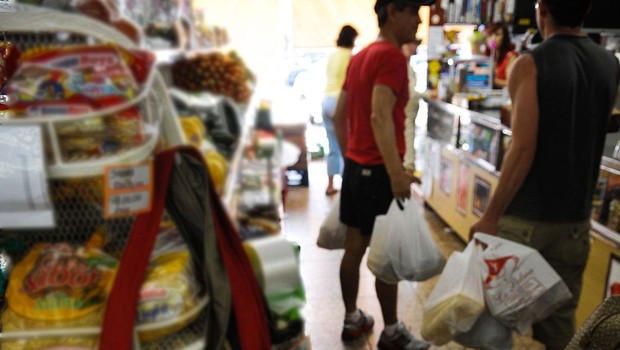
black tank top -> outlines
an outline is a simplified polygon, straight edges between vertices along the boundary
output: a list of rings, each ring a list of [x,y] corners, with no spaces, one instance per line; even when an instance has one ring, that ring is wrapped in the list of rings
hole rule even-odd
[[[568,35],[556,35],[546,40],[532,51],[538,74],[537,79],[539,110],[539,124],[536,154],[531,169],[524,182],[506,211],[506,215],[514,215],[528,219],[551,222],[575,222],[590,218],[592,196],[599,171],[605,140],[607,124],[620,78],[620,70],[618,59],[588,38]]]

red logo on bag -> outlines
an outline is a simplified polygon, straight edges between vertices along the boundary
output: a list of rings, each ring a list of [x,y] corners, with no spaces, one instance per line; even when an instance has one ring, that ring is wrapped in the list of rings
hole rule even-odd
[[[620,295],[620,283],[613,283],[610,288],[611,295]]]
[[[495,259],[484,259],[489,271],[488,275],[484,282],[485,286],[489,286],[496,278],[504,276],[508,274],[509,277],[512,273],[512,272],[517,265],[519,260],[519,258],[515,256],[508,256]]]

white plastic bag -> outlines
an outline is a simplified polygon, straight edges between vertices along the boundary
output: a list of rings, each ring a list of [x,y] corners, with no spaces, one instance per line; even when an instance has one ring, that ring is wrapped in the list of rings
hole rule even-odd
[[[478,249],[472,240],[463,252],[454,252],[449,258],[445,267],[427,301],[424,305],[421,333],[422,337],[436,345],[442,345],[448,343],[456,334],[468,331],[474,324],[485,308],[481,272],[481,263]]]
[[[390,225],[391,237],[390,258],[394,270],[400,279],[412,281],[424,281],[440,273],[445,265],[445,260],[443,256],[439,251],[432,237],[427,223],[421,212],[423,210],[417,202],[413,200],[409,200],[402,202],[403,210],[399,209],[396,200],[394,200],[387,214]]]
[[[514,344],[512,330],[495,319],[487,309],[479,317],[475,323],[469,331],[457,335],[454,340],[465,347],[482,350],[509,350],[513,348]]]
[[[340,207],[340,194],[337,194],[328,214],[320,228],[319,235],[316,242],[319,247],[332,250],[337,249],[344,249],[345,245],[347,227],[341,222],[339,217]]]
[[[398,283],[400,279],[396,274],[393,269],[389,254],[391,239],[390,225],[386,215],[378,215],[375,219],[369,250],[367,261],[367,266],[375,276],[384,282],[390,284],[394,284]]]
[[[484,284],[485,301],[489,310],[495,318],[507,326],[525,334],[532,324],[547,317],[560,306],[571,298],[571,294],[562,279],[536,250],[521,244],[508,240],[482,233],[476,233],[473,239],[485,245],[482,255],[483,259],[482,273]]]

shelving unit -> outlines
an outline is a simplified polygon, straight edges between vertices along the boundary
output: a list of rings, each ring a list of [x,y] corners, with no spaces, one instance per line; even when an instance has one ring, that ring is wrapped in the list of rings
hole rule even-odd
[[[41,117],[10,118],[6,113],[2,119],[2,126],[23,125],[40,125],[49,141],[47,173],[57,218],[57,227],[53,230],[31,231],[2,231],[3,238],[18,237],[29,247],[42,242],[66,242],[72,244],[84,244],[98,227],[102,227],[107,232],[105,249],[108,254],[119,257],[135,220],[135,216],[104,220],[102,213],[102,178],[106,167],[115,164],[140,162],[151,158],[156,147],[163,145],[167,147],[184,144],[185,140],[165,82],[159,72],[153,67],[147,80],[141,87],[139,94],[129,101],[90,113],[75,115],[48,115]],[[100,43],[113,42],[128,48],[136,48],[132,41],[116,30],[100,22],[80,15],[26,6],[16,5],[0,12],[0,31],[16,45],[23,49],[42,44],[57,44],[63,46],[78,44],[94,45]],[[72,158],[63,155],[57,128],[63,124],[84,122],[96,118],[103,118],[136,106],[141,109],[143,130],[145,137],[143,143],[98,156]],[[165,321],[140,325],[134,329],[134,349],[204,349],[205,308],[210,299],[203,294],[193,309],[188,310],[177,318]],[[100,327],[79,327],[75,328],[32,329],[21,331],[5,331],[0,334],[0,341],[27,340],[40,339],[44,337],[98,337],[101,331]],[[139,342],[139,334],[169,328],[172,324],[189,322],[180,330],[152,341]],[[65,200],[68,195],[81,200]]]

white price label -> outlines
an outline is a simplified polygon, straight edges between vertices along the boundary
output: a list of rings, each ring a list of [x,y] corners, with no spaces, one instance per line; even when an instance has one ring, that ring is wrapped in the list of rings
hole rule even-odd
[[[143,163],[126,165],[111,166],[107,168],[105,172],[105,207],[104,216],[107,218],[136,215],[142,213],[147,212],[151,210],[153,194],[153,167],[151,161]]]
[[[130,215],[141,212],[150,207],[151,193],[148,191],[140,191],[138,192],[131,192],[114,194],[110,195],[109,202],[109,212],[110,216],[115,216]]]
[[[151,182],[151,173],[150,164],[145,164],[136,166],[117,168],[110,168],[108,176],[108,189],[112,191],[130,189],[139,187],[148,186]]]

